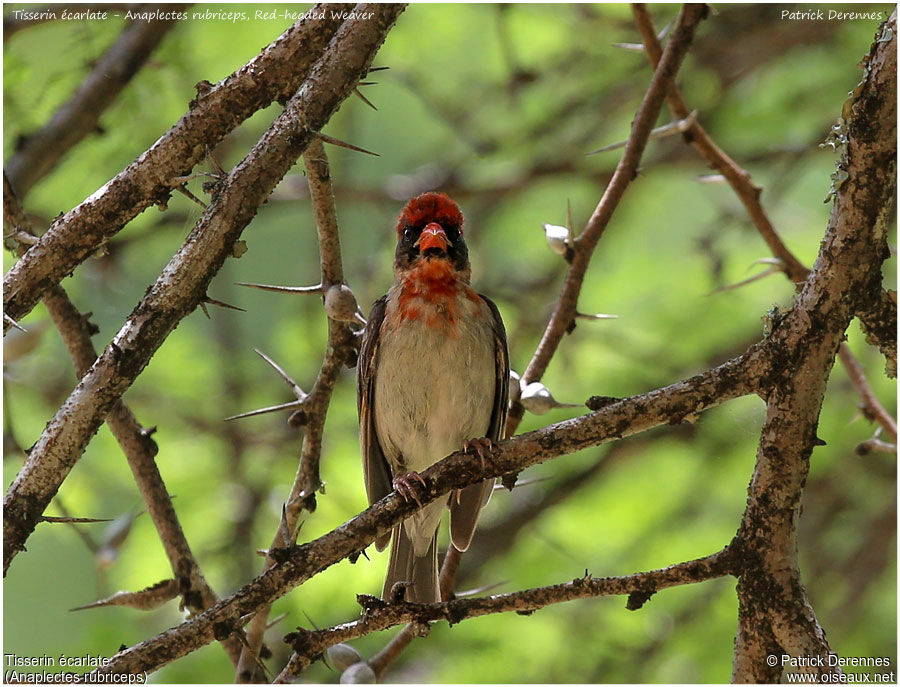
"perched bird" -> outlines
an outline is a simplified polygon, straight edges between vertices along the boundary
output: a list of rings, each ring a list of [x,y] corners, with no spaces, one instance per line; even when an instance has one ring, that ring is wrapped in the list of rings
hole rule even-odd
[[[370,505],[396,489],[404,498],[416,500],[420,472],[459,449],[476,451],[482,458],[492,443],[502,438],[507,410],[509,367],[505,329],[495,303],[470,288],[470,265],[463,235],[463,217],[456,203],[444,194],[430,192],[411,199],[398,217],[394,266],[395,282],[386,295],[375,302],[363,333],[358,366],[358,404],[365,484]],[[391,541],[391,555],[382,596],[388,599],[396,582],[407,582],[406,600],[418,602],[440,601],[437,568],[437,533],[444,506],[450,508],[451,545],[463,552],[469,547],[481,509],[490,497],[494,480],[485,480],[429,504],[375,542],[379,552]]]

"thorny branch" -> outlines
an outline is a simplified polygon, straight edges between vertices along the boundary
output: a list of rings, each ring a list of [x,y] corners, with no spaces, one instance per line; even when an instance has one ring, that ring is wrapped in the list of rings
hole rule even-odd
[[[794,256],[783,243],[768,218],[759,201],[762,189],[753,182],[749,174],[739,166],[720,148],[715,144],[700,124],[695,121],[683,136],[717,171],[723,175],[739,197],[748,214],[775,257],[782,260],[785,272],[792,281],[799,283],[804,281],[809,271]],[[662,54],[646,5],[636,3],[633,7],[635,22],[643,40],[646,54],[652,67],[656,68]],[[673,83],[665,97],[674,118],[685,119],[691,113],[677,87]]]
[[[254,113],[275,101],[284,102],[303,84],[315,62],[341,25],[341,21],[329,18],[344,10],[352,10],[354,5],[333,5],[334,12],[322,19],[304,19],[296,23],[251,61],[215,86],[201,82],[187,114],[134,162],[78,206],[55,220],[41,238],[5,275],[3,283],[4,312],[15,321],[28,313],[50,286],[57,283],[141,212],[155,203],[164,208],[178,177],[186,176],[223,137]],[[5,321],[3,332],[10,326]]]
[[[116,400],[130,386],[174,327],[205,298],[206,288],[227,257],[232,254],[234,243],[278,182],[358,82],[403,6],[399,5],[371,5],[370,19],[346,21],[285,109],[241,163],[231,171],[183,245],[113,339],[50,422],[4,498],[4,571],[23,546],[45,508]],[[17,264],[21,264],[41,244],[37,244]]]
[[[409,623],[420,628],[420,634],[427,634],[427,623],[445,621],[452,625],[467,619],[496,613],[515,612],[521,615],[528,615],[543,607],[572,600],[617,595],[628,595],[628,610],[638,610],[656,591],[675,586],[697,583],[733,573],[728,548],[703,558],[672,565],[662,569],[618,577],[594,578],[589,575],[561,584],[484,597],[476,597],[426,604],[403,602],[388,603],[368,595],[358,595],[357,599],[363,608],[362,619],[325,629],[310,631],[301,629],[286,636],[285,640],[290,642],[298,657],[295,665],[300,669],[305,668],[331,646],[403,623]]]
[[[182,529],[167,489],[156,465],[155,458],[158,448],[152,437],[153,429],[146,429],[137,420],[128,406],[120,399],[113,406],[106,420],[107,424],[123,450],[176,578],[178,590],[190,612],[200,612],[219,600],[206,581],[195,559]],[[91,339],[92,327],[86,316],[79,312],[61,285],[56,285],[49,290],[43,300],[72,358],[78,376],[83,376],[97,358]],[[14,229],[18,232],[32,233],[24,211],[4,174],[4,230]],[[227,638],[224,645],[235,663],[241,649],[236,639]]]
[[[437,463],[422,474],[425,483],[419,499],[424,505],[456,489],[589,447],[619,439],[659,426],[691,421],[702,411],[725,401],[765,389],[770,372],[766,342],[751,347],[746,353],[711,370],[666,387],[610,403],[603,399],[595,412],[514,437],[497,445],[484,466],[478,456],[457,452]],[[174,628],[116,654],[101,672],[116,673],[153,670],[240,627],[261,604],[268,604],[333,564],[360,551],[420,507],[393,493],[339,527],[311,542],[292,548],[281,555],[278,563],[217,605]]]
[[[318,377],[300,411],[303,415],[303,438],[298,471],[283,513],[283,520],[277,530],[266,558],[266,568],[275,564],[272,550],[289,548],[296,543],[297,523],[304,508],[311,512],[315,510],[315,493],[321,486],[319,471],[324,425],[335,383],[343,366],[355,363],[355,337],[347,322],[334,319],[329,315],[326,353]],[[328,160],[321,140],[317,138],[311,142],[303,156],[317,228],[321,267],[321,282],[324,299],[331,288],[340,289],[343,284],[343,272],[337,221]],[[266,605],[257,612],[249,626],[247,646],[244,647],[238,667],[237,682],[248,682],[261,677],[255,673],[270,608]]]
[[[540,380],[563,337],[573,323],[577,310],[578,297],[594,250],[629,184],[634,179],[651,130],[658,116],[664,98],[690,46],[696,27],[706,14],[708,8],[702,4],[687,4],[682,9],[658,67],[633,122],[631,135],[614,173],[600,201],[582,233],[574,241],[574,251],[561,293],[536,351],[522,376],[523,384]],[[511,435],[521,420],[523,413],[521,406],[513,404],[508,417],[506,435]]]
[[[849,123],[848,141],[840,165],[850,176],[838,191],[818,258],[791,311],[773,326],[772,340],[796,339],[800,344],[790,358],[784,358],[767,399],[767,413],[748,494],[748,503],[738,535],[742,573],[738,586],[739,611],[738,630],[732,677],[735,682],[757,682],[777,677],[764,661],[774,641],[785,655],[820,657],[825,665],[810,669],[818,674],[841,672],[826,660],[832,652],[802,586],[798,562],[797,529],[801,497],[814,447],[821,444],[816,433],[826,382],[845,331],[852,317],[871,296],[881,291],[881,264],[888,256],[886,229],[896,191],[896,9],[882,28],[891,38],[873,43],[862,88],[852,106],[853,118]]]
[[[750,219],[772,252],[773,256],[778,259],[785,274],[800,290],[810,271],[789,250],[772,224],[760,200],[762,189],[753,182],[749,173],[741,167],[716,145],[704,128],[695,119],[684,135],[685,140],[715,169],[725,178],[744,206]],[[883,407],[875,396],[864,376],[858,362],[846,343],[842,341],[839,351],[840,357],[862,401],[867,418],[876,420],[895,440],[897,435],[896,422]],[[650,15],[644,4],[634,4],[633,11],[636,25],[641,34],[647,57],[652,67],[656,68],[661,56],[661,50]],[[674,117],[683,119],[690,114],[677,86],[673,83],[667,96],[667,103]],[[870,322],[876,319],[867,307],[856,313],[862,318],[867,317]],[[894,343],[894,364],[896,360],[896,337],[893,333],[886,339]],[[896,331],[896,302],[893,306],[893,331]],[[886,291],[880,290],[877,302],[884,302]],[[886,338],[882,336],[877,338],[876,344]],[[890,351],[884,351],[890,363]]]

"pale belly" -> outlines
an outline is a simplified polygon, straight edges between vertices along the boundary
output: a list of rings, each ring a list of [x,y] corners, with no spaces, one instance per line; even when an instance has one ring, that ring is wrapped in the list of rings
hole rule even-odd
[[[383,450],[395,473],[424,470],[447,455],[462,448],[464,440],[485,437],[489,427],[495,392],[495,360],[493,336],[488,318],[460,318],[454,329],[455,335],[426,326],[422,320],[404,321],[398,329],[384,331],[379,344],[379,362],[375,386],[374,413],[376,429]],[[479,305],[466,302],[465,306],[474,308]]]

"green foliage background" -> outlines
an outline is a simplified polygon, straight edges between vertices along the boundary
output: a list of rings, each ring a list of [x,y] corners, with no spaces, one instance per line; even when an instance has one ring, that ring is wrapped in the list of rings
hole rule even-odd
[[[510,334],[512,366],[521,372],[531,357],[562,283],[566,263],[546,248],[540,223],[565,224],[567,200],[578,231],[598,201],[620,153],[584,154],[625,137],[651,74],[643,55],[612,46],[638,40],[627,5],[410,5],[374,62],[391,70],[374,73],[364,91],[378,111],[351,97],[325,132],[379,153],[377,158],[330,147],[347,280],[365,309],[390,286],[394,219],[408,196],[434,187],[452,193],[465,211],[475,285],[498,302]],[[125,398],[143,425],[158,427],[159,465],[195,554],[214,590],[226,596],[259,572],[262,561],[253,551],[268,546],[296,468],[300,437],[276,414],[225,424],[225,416],[290,400],[289,392],[252,351],[255,346],[273,357],[306,389],[315,380],[326,337],[321,301],[235,288],[236,281],[310,285],[318,280],[318,251],[301,166],[295,167],[243,235],[250,251],[225,265],[208,294],[248,310],[196,312],[179,325]],[[617,313],[617,321],[583,322],[565,339],[544,380],[559,400],[579,403],[591,395],[627,396],[676,381],[737,355],[763,335],[763,316],[772,307],[790,308],[794,287],[777,274],[735,291],[709,292],[747,277],[767,251],[729,187],[697,182],[709,169],[678,136],[650,142],[642,167],[597,249],[580,300],[581,311]],[[731,540],[742,513],[765,405],[756,397],[739,399],[704,414],[696,425],[669,428],[555,460],[521,475],[542,482],[494,497],[462,570],[461,589],[494,584],[499,592],[555,583],[584,575],[617,575],[655,568],[714,552]],[[866,53],[879,23],[870,19],[812,22],[781,19],[782,6],[719,5],[701,29],[677,81],[714,139],[764,187],[763,203],[788,247],[808,266],[814,261],[832,206],[824,203],[835,155],[818,147],[861,74],[856,62]],[[549,607],[529,617],[505,615],[434,626],[431,636],[412,645],[388,677],[400,682],[721,682],[729,679],[736,618],[735,581],[729,578],[660,592],[639,612],[626,611],[624,598],[607,598]],[[873,435],[840,364],[830,378],[809,480],[801,525],[801,566],[808,592],[833,649],[845,656],[887,656],[896,667],[896,456],[855,456],[854,447]],[[71,526],[42,524],[12,565],[4,586],[4,653],[107,656],[180,622],[177,602],[148,613],[122,608],[67,611],[120,589],[137,590],[172,575],[149,517],[140,515],[112,564],[103,567]],[[101,121],[103,131],[86,139],[23,201],[40,228],[87,197],[147,148],[185,112],[199,80],[222,80],[282,32],[289,20],[181,22]],[[122,29],[122,20],[51,23],[19,31],[4,46],[4,159],[9,159],[18,138],[46,122]],[[108,254],[86,262],[63,285],[100,328],[94,344],[105,347],[197,219],[201,209],[177,194],[165,212],[146,210],[110,242]],[[76,383],[67,353],[50,326],[33,352],[5,367],[4,483],[10,484],[25,457],[19,447],[29,447]],[[354,371],[340,379],[327,420],[322,467],[327,492],[302,526],[301,541],[325,533],[366,507],[357,441]],[[288,614],[266,637],[277,657],[288,655],[280,637],[297,625],[325,627],[357,617],[356,592],[379,593],[386,557],[370,551],[371,561],[341,562],[275,604],[273,615]],[[139,494],[116,442],[104,427],[59,491],[59,500],[74,516],[115,517],[141,510]],[[234,672],[219,646],[210,646],[150,676],[157,682],[230,682]],[[847,337],[881,401],[896,415],[895,386],[854,322]],[[279,111],[275,105],[241,125],[214,153],[225,168],[237,163]],[[516,512],[525,512],[600,460],[591,478],[507,539],[489,537]],[[586,412],[577,407],[525,418],[522,432]],[[195,6],[215,11],[304,10],[307,6]],[[381,649],[393,630],[354,643],[365,657]],[[836,5],[825,10],[890,13],[890,5]],[[652,6],[657,28],[674,19],[677,5]],[[304,677],[334,683],[339,675],[318,663]],[[41,305],[22,324],[33,329],[49,318]],[[99,542],[104,524],[80,527]],[[892,258],[885,285],[896,289]]]

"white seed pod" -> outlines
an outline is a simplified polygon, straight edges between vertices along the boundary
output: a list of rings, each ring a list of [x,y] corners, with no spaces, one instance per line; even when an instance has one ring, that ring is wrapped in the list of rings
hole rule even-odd
[[[521,396],[521,388],[520,384],[521,380],[520,375],[514,370],[510,369],[509,376],[509,402],[515,402],[519,400]]]
[[[362,661],[362,657],[357,650],[348,644],[344,643],[339,643],[328,648],[326,653],[329,660],[337,669],[343,672],[352,665]]]
[[[333,320],[345,322],[357,322],[364,325],[365,321],[352,290],[346,284],[334,284],[325,291],[324,307],[327,316]]]
[[[375,673],[370,666],[366,662],[360,661],[350,666],[341,674],[340,683],[345,684],[373,684],[377,681]]]
[[[569,235],[569,231],[566,227],[544,223],[543,225],[547,241],[550,248],[558,254],[565,255],[567,250]]]
[[[532,382],[522,389],[520,402],[527,411],[537,415],[543,415],[553,408],[566,407],[578,407],[578,404],[561,403],[556,401],[547,387],[539,382]]]

